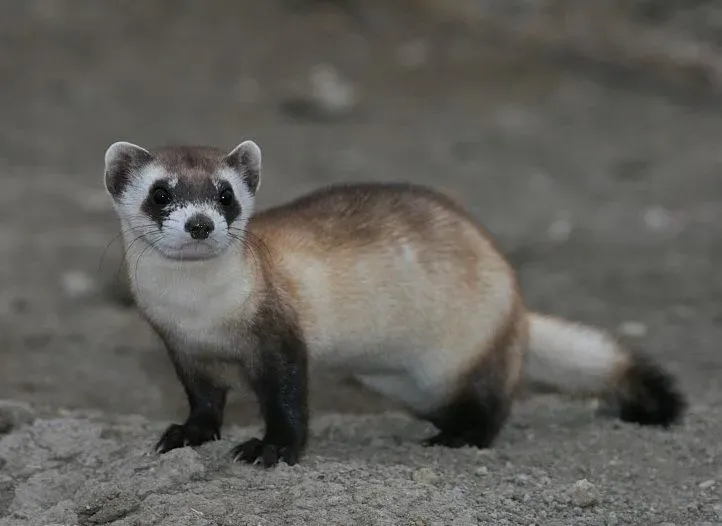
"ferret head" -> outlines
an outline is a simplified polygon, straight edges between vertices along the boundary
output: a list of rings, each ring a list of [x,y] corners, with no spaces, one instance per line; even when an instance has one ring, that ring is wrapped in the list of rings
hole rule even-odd
[[[127,142],[115,142],[105,152],[105,186],[112,199],[121,222],[126,243],[142,240],[167,258],[178,260],[208,259],[222,254],[234,240],[243,236],[244,229],[253,211],[254,197],[259,187],[261,172],[261,150],[253,141],[245,141],[229,152],[203,147],[166,147],[152,151]]]

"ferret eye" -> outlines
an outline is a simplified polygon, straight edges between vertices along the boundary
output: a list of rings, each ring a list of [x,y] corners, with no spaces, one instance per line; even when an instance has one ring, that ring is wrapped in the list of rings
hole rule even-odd
[[[155,204],[160,206],[164,206],[168,205],[171,201],[171,197],[168,191],[163,188],[156,188],[152,195],[153,200]]]
[[[228,189],[225,189],[220,193],[219,198],[219,202],[224,206],[230,206],[233,202],[234,195],[232,190]]]

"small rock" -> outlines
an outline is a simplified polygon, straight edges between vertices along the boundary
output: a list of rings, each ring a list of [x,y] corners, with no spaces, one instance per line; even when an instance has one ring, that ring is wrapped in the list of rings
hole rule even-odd
[[[644,211],[644,222],[649,229],[659,231],[668,230],[672,227],[674,222],[672,214],[667,210],[661,207],[652,207]]]
[[[712,479],[703,482],[699,484],[699,488],[702,489],[708,489],[715,485],[716,481]]]
[[[344,81],[336,69],[329,65],[322,64],[313,68],[310,77],[313,97],[323,103],[326,108],[337,113],[343,113],[350,109],[355,103],[356,96],[353,88],[348,82]]]
[[[595,485],[591,483],[586,479],[583,479],[576,481],[570,490],[569,494],[572,504],[581,508],[585,508],[593,505],[597,503],[599,498],[599,493]]]
[[[423,467],[413,472],[412,477],[414,481],[423,483],[430,484],[437,480],[439,477],[437,473],[431,469],[427,467]]]
[[[568,240],[573,229],[573,225],[567,214],[561,214],[548,226],[547,234],[552,241],[559,242],[564,242]]]
[[[634,337],[642,337],[646,335],[648,330],[646,325],[640,322],[634,321],[628,321],[619,325],[618,330],[619,333],[625,336]]]
[[[33,422],[35,418],[34,413],[29,404],[13,401],[0,401],[0,434],[5,434],[18,427],[25,424],[29,424]]]
[[[63,274],[61,278],[61,285],[66,296],[72,299],[80,299],[90,296],[94,291],[96,287],[95,281],[90,276],[83,272],[77,271],[71,271]]]
[[[342,78],[335,68],[326,64],[320,64],[313,68],[309,76],[309,93],[289,99],[282,104],[282,110],[295,119],[315,121],[332,121],[341,119],[353,113],[358,103],[358,98],[353,86]]]

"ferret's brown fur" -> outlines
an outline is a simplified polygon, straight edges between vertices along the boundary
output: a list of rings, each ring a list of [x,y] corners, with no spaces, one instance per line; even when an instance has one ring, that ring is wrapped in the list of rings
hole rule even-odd
[[[298,316],[303,333],[313,338],[320,333],[363,334],[373,322],[373,311],[381,309],[389,324],[407,331],[423,319],[429,322],[423,329],[427,341],[435,339],[439,361],[435,370],[427,373],[444,375],[448,392],[454,392],[463,378],[480,363],[486,363],[487,375],[498,375],[506,395],[512,395],[521,373],[524,343],[527,337],[524,309],[513,272],[488,235],[464,210],[447,198],[426,188],[404,184],[357,184],[330,187],[285,205],[262,212],[251,220],[248,230],[252,237],[261,240],[267,257],[263,258],[264,274],[277,276],[285,285],[285,296]],[[315,287],[314,276],[306,270],[315,265],[321,265],[324,287]],[[483,335],[477,332],[486,319],[494,319],[494,325]],[[331,303],[333,312],[324,312],[320,305]],[[444,370],[448,362],[454,362],[456,370]],[[343,360],[344,348],[334,349]],[[415,298],[420,292],[425,298]]]

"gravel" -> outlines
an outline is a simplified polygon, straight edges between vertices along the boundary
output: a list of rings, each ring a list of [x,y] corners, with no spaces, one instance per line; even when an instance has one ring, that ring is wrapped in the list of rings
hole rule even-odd
[[[594,414],[587,405],[553,399],[520,404],[496,446],[488,450],[425,448],[417,443],[430,430],[427,425],[399,413],[357,416],[327,414],[314,419],[309,450],[301,463],[291,467],[283,464],[271,469],[230,462],[229,451],[234,443],[259,432],[259,427],[227,427],[223,439],[194,449],[187,447],[160,456],[152,452],[153,443],[166,424],[135,416],[110,416],[97,412],[62,412],[53,418],[40,418],[13,431],[0,439],[0,458],[6,462],[0,482],[0,525],[76,524],[141,525],[410,524],[414,525],[451,524],[563,524],[596,525],[623,524],[713,524],[722,522],[719,488],[714,477],[722,476],[722,446],[720,442],[700,443],[689,438],[720,427],[720,410],[693,411],[683,425],[667,432],[620,424]]]

